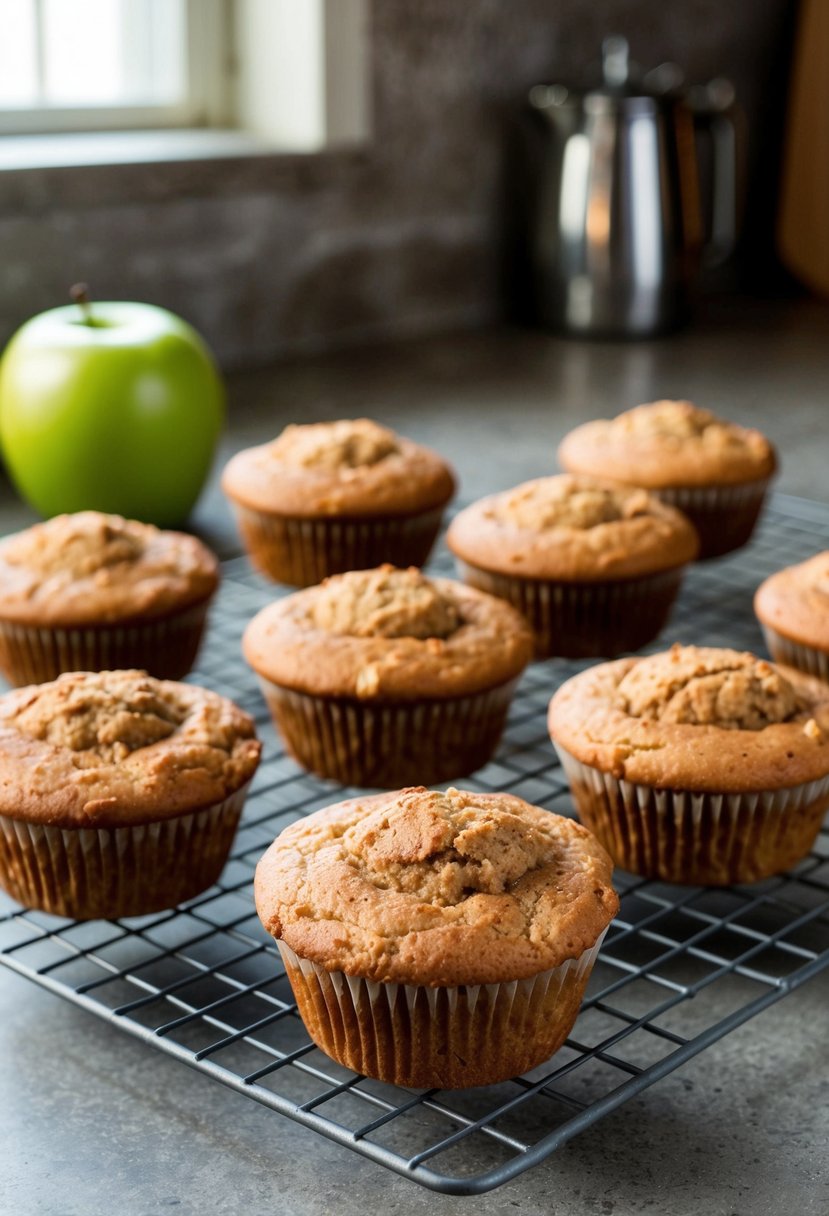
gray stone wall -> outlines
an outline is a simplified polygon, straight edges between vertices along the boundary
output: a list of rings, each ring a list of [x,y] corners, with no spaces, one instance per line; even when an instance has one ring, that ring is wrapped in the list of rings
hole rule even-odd
[[[31,314],[64,301],[68,283],[85,278],[99,298],[138,298],[163,304],[186,316],[203,332],[226,365],[253,364],[288,353],[486,324],[508,310],[501,264],[502,240],[513,185],[505,172],[512,121],[532,83],[551,78],[570,79],[596,58],[602,35],[620,31],[629,37],[635,57],[647,66],[672,58],[696,81],[725,73],[734,80],[748,120],[751,193],[742,263],[768,281],[776,178],[793,7],[788,0],[754,0],[748,5],[714,0],[374,0],[372,10],[374,135],[369,147],[311,157],[263,157],[166,164],[0,173],[0,340]]]

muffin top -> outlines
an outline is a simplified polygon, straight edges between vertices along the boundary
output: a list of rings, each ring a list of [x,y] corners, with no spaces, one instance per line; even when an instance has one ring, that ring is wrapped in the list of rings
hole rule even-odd
[[[212,692],[191,685],[154,679],[142,671],[63,674],[53,682],[21,688],[0,696],[0,815],[66,827],[111,827],[162,820],[217,803],[244,785],[256,770],[261,749],[250,717],[228,700]]]
[[[442,986],[501,982],[528,978],[578,956],[594,944],[618,910],[609,857],[586,828],[510,795],[473,793],[452,789],[440,794],[421,787],[345,801],[301,819],[284,830],[258,864],[255,880],[256,907],[265,928],[302,956],[327,968],[375,981]]]
[[[587,581],[640,576],[675,567],[693,560],[699,548],[696,532],[683,514],[644,491],[569,475],[557,475],[526,482],[513,489],[483,499],[460,512],[451,523],[447,537],[448,546],[461,559],[488,570],[531,578]]]
[[[226,495],[241,505],[256,510],[299,517],[400,515],[441,507],[451,498],[456,484],[451,469],[437,453],[367,419],[288,426],[275,441],[241,451],[234,456],[223,471],[222,485]]]
[[[216,590],[219,580],[218,560],[196,537],[93,511],[85,511],[74,514],[61,515],[0,540],[0,618],[32,625],[55,626],[77,626],[155,618],[206,599]]]
[[[794,641],[829,652],[829,551],[824,551],[802,563],[777,572],[762,583],[755,594],[754,609],[760,621],[770,626],[778,633]]]
[[[710,412],[685,401],[662,400],[630,409],[611,420],[595,420],[578,427],[565,436],[558,450],[559,464],[570,472],[614,479],[652,489],[713,484],[738,484],[769,478],[777,467],[774,447],[760,432],[723,421]]]
[[[431,579],[415,568],[404,570],[385,565],[376,569],[344,573],[270,604],[251,621],[244,634],[243,651],[248,662],[260,674],[280,686],[315,695],[349,697],[382,702],[467,695],[498,686],[519,675],[534,652],[531,631],[522,617],[504,601],[446,579]]]
[[[829,687],[792,669],[776,666],[751,654],[727,649],[674,646],[670,651],[643,658],[624,659],[594,666],[567,681],[555,694],[549,708],[549,730],[554,741],[585,764],[635,783],[703,792],[738,792],[780,789],[829,775]]]

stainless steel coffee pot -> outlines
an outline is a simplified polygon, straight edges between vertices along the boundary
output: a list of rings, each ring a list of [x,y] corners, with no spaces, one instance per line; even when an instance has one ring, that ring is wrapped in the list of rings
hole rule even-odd
[[[733,90],[726,80],[683,92],[679,87],[680,70],[666,63],[635,83],[628,68],[627,41],[614,36],[603,43],[603,84],[589,91],[574,91],[561,85],[538,85],[530,91],[530,106],[541,119],[543,138],[530,240],[537,314],[542,323],[576,334],[627,337],[645,336],[673,329],[686,318],[690,290],[703,256],[713,262],[724,258],[734,245],[737,209],[735,127],[732,116]],[[697,131],[704,126],[711,136],[712,198],[709,239],[705,240],[697,158]]]

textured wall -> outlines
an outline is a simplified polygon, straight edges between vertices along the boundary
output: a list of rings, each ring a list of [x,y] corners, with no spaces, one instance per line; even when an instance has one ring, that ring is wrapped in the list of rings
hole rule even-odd
[[[165,165],[53,170],[0,175],[0,339],[29,315],[63,300],[68,283],[88,279],[98,297],[142,298],[166,305],[192,319],[228,364],[260,362],[282,353],[488,322],[504,310],[499,248],[509,187],[503,170],[511,120],[532,82],[572,77],[596,56],[602,35],[617,30],[629,36],[635,57],[647,67],[670,57],[687,68],[690,80],[731,75],[749,119],[752,188],[745,264],[767,267],[782,101],[792,9],[789,0],[754,0],[748,5],[712,0],[413,0],[373,0],[374,139],[368,149],[307,159],[280,157]]]

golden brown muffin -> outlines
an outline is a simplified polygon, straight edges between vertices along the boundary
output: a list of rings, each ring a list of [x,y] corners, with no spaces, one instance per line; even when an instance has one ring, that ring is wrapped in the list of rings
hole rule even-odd
[[[662,400],[630,409],[611,420],[594,420],[576,428],[565,437],[558,450],[559,463],[567,471],[643,487],[686,514],[701,536],[700,558],[718,556],[746,543],[756,524],[768,484],[778,466],[774,448],[761,432],[729,423],[687,401]]]
[[[340,1063],[380,1079],[417,1087],[457,1087],[492,1083],[535,1067],[559,1048],[573,1025],[602,936],[618,908],[608,856],[585,828],[509,795],[429,791],[421,787],[343,802],[290,825],[276,840],[256,867],[256,908],[266,929],[278,940],[300,1012],[313,1040]]]
[[[199,647],[209,603],[219,584],[218,559],[196,537],[94,511],[58,516],[0,541],[0,668],[13,685],[48,681],[65,671],[142,666],[160,677],[180,678],[191,669]]]
[[[534,629],[538,656],[597,657],[638,649],[656,636],[664,624],[677,593],[685,566],[697,556],[697,534],[682,514],[643,491],[565,474],[537,479],[486,498],[459,513],[450,526],[447,539],[467,583],[508,600],[525,615]]]
[[[243,654],[259,676],[267,702],[291,754],[308,769],[351,785],[393,787],[414,780],[415,772],[431,783],[463,775],[483,766],[497,746],[513,690],[532,653],[532,636],[519,614],[499,600],[445,579],[429,579],[416,569],[399,570],[386,565],[375,570],[349,572],[270,604],[253,619],[244,634]]]
[[[225,493],[234,505],[242,537],[252,561],[260,571],[275,580],[299,587],[313,584],[334,573],[372,567],[386,561],[420,566],[425,562],[440,526],[443,509],[454,493],[455,481],[451,469],[438,454],[367,419],[288,426],[275,441],[239,452],[226,466],[221,483]]]
[[[829,551],[824,551],[804,562],[777,572],[762,583],[755,594],[754,609],[763,629],[766,643],[773,658],[829,682]]]
[[[139,671],[62,674],[55,682],[19,689],[0,697],[0,884],[24,905],[79,919],[136,915],[172,906],[212,884],[224,864],[242,808],[246,787],[258,764],[260,749],[251,718],[226,699],[198,687],[159,680]]]
[[[819,682],[751,655],[726,649],[675,646],[668,653],[598,665],[565,682],[552,699],[549,711],[549,730],[566,772],[580,816],[592,829],[618,863],[633,872],[680,882],[716,885],[753,881],[790,868],[810,850],[829,802],[829,689]]]

